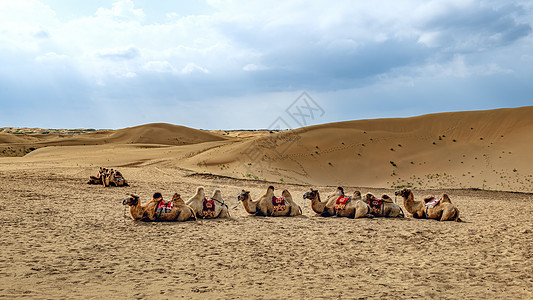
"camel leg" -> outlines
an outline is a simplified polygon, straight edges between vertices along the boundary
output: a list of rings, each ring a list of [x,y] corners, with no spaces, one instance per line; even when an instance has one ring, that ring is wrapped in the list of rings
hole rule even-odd
[[[220,214],[219,212],[218,218],[230,218],[230,216],[228,208],[224,206],[223,205]]]
[[[450,220],[455,221],[458,217],[458,212],[456,208],[454,207],[448,207],[444,209],[443,210],[442,215],[440,221],[446,221]]]
[[[354,219],[366,217],[371,218],[375,217],[369,213],[370,211],[370,209],[368,205],[362,202],[358,202],[355,208],[355,210]]]

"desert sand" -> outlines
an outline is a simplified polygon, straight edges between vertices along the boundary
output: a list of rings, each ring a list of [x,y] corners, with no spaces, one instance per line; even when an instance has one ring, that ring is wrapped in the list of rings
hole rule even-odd
[[[465,299],[496,298],[531,299],[533,295],[533,194],[533,157],[530,153],[533,132],[532,107],[486,111],[446,113],[401,119],[364,120],[320,125],[282,132],[210,132],[166,124],[151,124],[122,129],[74,134],[22,134],[0,133],[0,204],[2,233],[0,239],[0,296],[7,298],[168,298],[219,299],[388,298],[392,299],[423,298]],[[311,187],[319,189],[323,198],[339,185],[350,193],[355,190],[393,196],[394,190],[402,186],[412,186],[417,200],[429,194],[447,193],[460,210],[462,222],[440,222],[432,220],[376,218],[372,219],[324,218],[316,215],[302,196]],[[177,223],[148,223],[133,221],[121,201],[129,193],[139,194],[143,202],[149,201],[154,192],[161,192],[168,201],[176,191],[187,200],[201,184],[209,195],[218,187],[230,209],[232,219]],[[269,185],[275,185],[277,196],[287,188],[303,210],[303,216],[291,218],[267,218],[247,215],[237,197],[242,189],[250,190],[253,198],[260,196]],[[95,174],[99,166],[118,168],[129,182],[130,187],[112,188],[86,184],[89,176]]]

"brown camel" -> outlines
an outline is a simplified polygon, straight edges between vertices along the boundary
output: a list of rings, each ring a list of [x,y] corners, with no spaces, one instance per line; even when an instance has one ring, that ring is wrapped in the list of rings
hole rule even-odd
[[[148,221],[179,221],[177,222],[186,221],[192,219],[196,219],[195,213],[191,207],[187,206],[178,193],[174,194],[173,199],[167,203],[163,201],[162,197],[156,197],[157,193],[156,193],[153,200],[141,206],[140,197],[132,194],[123,200],[122,204],[130,206],[130,213],[133,220]]]
[[[252,201],[249,191],[242,190],[238,197],[246,211],[250,214],[253,214],[259,216],[291,216],[289,217],[297,216],[302,214],[301,208],[296,204],[288,190],[283,190],[282,197],[274,197],[274,186],[269,186],[265,194],[256,201]]]
[[[91,184],[103,184],[103,178],[106,176],[107,170],[106,168],[100,167],[98,172],[96,176],[90,176],[90,178],[88,182],[86,183]]]
[[[376,217],[397,217],[404,218],[405,216],[403,211],[400,206],[392,202],[392,199],[387,195],[383,195],[381,199],[377,199],[373,194],[367,193],[362,201],[366,203],[370,208],[370,213]]]
[[[375,216],[370,213],[370,206],[361,200],[361,194],[359,191],[355,191],[353,197],[346,197],[344,193],[344,189],[342,187],[338,187],[335,193],[328,196],[326,207],[329,209],[334,208],[336,216],[341,217],[358,218],[367,217],[372,218]]]
[[[106,174],[103,178],[103,185],[107,187],[110,186],[117,186],[115,187],[124,186],[129,186],[127,182],[123,176],[118,170],[110,169],[109,171],[104,174]]]
[[[197,217],[206,219],[221,218],[230,218],[229,210],[228,206],[224,203],[220,189],[215,190],[213,195],[210,199],[205,197],[205,192],[203,187],[198,187],[196,194],[185,203],[192,208],[196,213]]]
[[[443,194],[438,203],[436,197],[427,197],[422,201],[415,201],[413,192],[409,188],[404,188],[395,192],[395,195],[403,197],[403,202],[404,206],[409,213],[413,215],[414,218],[419,218],[434,219],[442,221],[446,221],[450,220],[459,222],[462,221],[459,217],[459,211],[456,206],[452,204],[448,194]]]
[[[321,216],[326,217],[332,216],[335,215],[335,210],[332,208],[326,208],[327,201],[322,202],[320,198],[320,195],[318,190],[311,189],[310,191],[305,193],[303,196],[304,199],[308,199],[311,200],[311,207],[313,211]]]

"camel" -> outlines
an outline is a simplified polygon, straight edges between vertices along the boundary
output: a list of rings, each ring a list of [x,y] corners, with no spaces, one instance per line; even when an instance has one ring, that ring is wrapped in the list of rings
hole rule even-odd
[[[129,186],[127,182],[121,173],[117,170],[110,169],[103,178],[103,185],[107,187],[112,185],[117,187],[122,186]]]
[[[133,220],[148,221],[176,221],[181,222],[196,218],[194,211],[191,207],[187,206],[181,198],[179,194],[175,193],[172,200],[167,203],[163,201],[162,197],[157,197],[157,193],[156,193],[153,200],[143,205],[141,205],[140,197],[133,194],[123,200],[122,204],[130,206],[130,213]],[[164,209],[157,209],[162,207]]]
[[[310,191],[305,193],[303,196],[304,199],[308,199],[311,200],[311,207],[313,211],[321,216],[326,217],[332,216],[335,215],[335,210],[332,208],[326,208],[327,201],[322,202],[320,198],[320,195],[318,190],[311,189]]]
[[[362,201],[369,205],[371,211],[370,213],[376,217],[397,217],[404,218],[405,215],[401,207],[394,203],[391,198],[387,195],[382,195],[382,199],[377,199],[373,194],[367,193]]]
[[[430,219],[434,219],[442,221],[454,221],[459,222],[463,221],[459,217],[459,211],[457,207],[451,203],[449,196],[444,193],[436,205],[437,198],[429,196],[423,199],[423,201],[415,201],[413,192],[409,188],[404,188],[395,192],[395,195],[403,197],[403,204],[407,211],[415,218]]]
[[[107,169],[102,167],[100,167],[98,172],[96,176],[90,176],[90,178],[88,182],[86,183],[91,184],[103,184],[103,180],[102,179],[106,176],[107,172]]]
[[[292,198],[292,196],[288,190],[283,190],[282,197],[274,197],[274,186],[269,186],[265,194],[256,201],[252,201],[249,191],[242,190],[237,199],[242,202],[244,208],[249,214],[253,214],[259,216],[291,216],[289,217],[297,216],[302,214],[301,208],[296,204]]]
[[[353,197],[346,197],[344,193],[344,189],[342,187],[338,187],[335,193],[331,194],[327,199],[325,207],[328,209],[334,209],[336,216],[341,217],[347,217],[355,219],[365,217],[373,218],[375,216],[370,213],[371,211],[370,206],[361,200],[361,195],[360,191],[355,191]],[[342,200],[340,202],[337,200]]]
[[[230,218],[229,210],[228,206],[224,202],[221,193],[219,189],[215,190],[213,195],[210,199],[205,197],[205,192],[203,187],[198,187],[195,195],[189,199],[186,203],[189,206],[195,211],[198,218],[210,219],[217,218]]]

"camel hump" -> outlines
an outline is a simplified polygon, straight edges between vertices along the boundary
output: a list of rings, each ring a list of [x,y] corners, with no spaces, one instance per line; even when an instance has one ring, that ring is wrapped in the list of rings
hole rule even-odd
[[[431,201],[437,197],[431,196],[433,195],[429,195],[423,198],[423,199],[425,203],[427,203]]]
[[[181,203],[185,204],[183,203],[185,203],[183,199],[182,199],[180,194],[176,193],[175,193],[172,198],[172,202]]]
[[[441,203],[442,202],[446,202],[451,203],[451,200],[447,194],[443,194],[442,197]]]
[[[382,200],[386,202],[393,202],[393,201],[388,195],[384,194],[383,196],[382,194]]]

